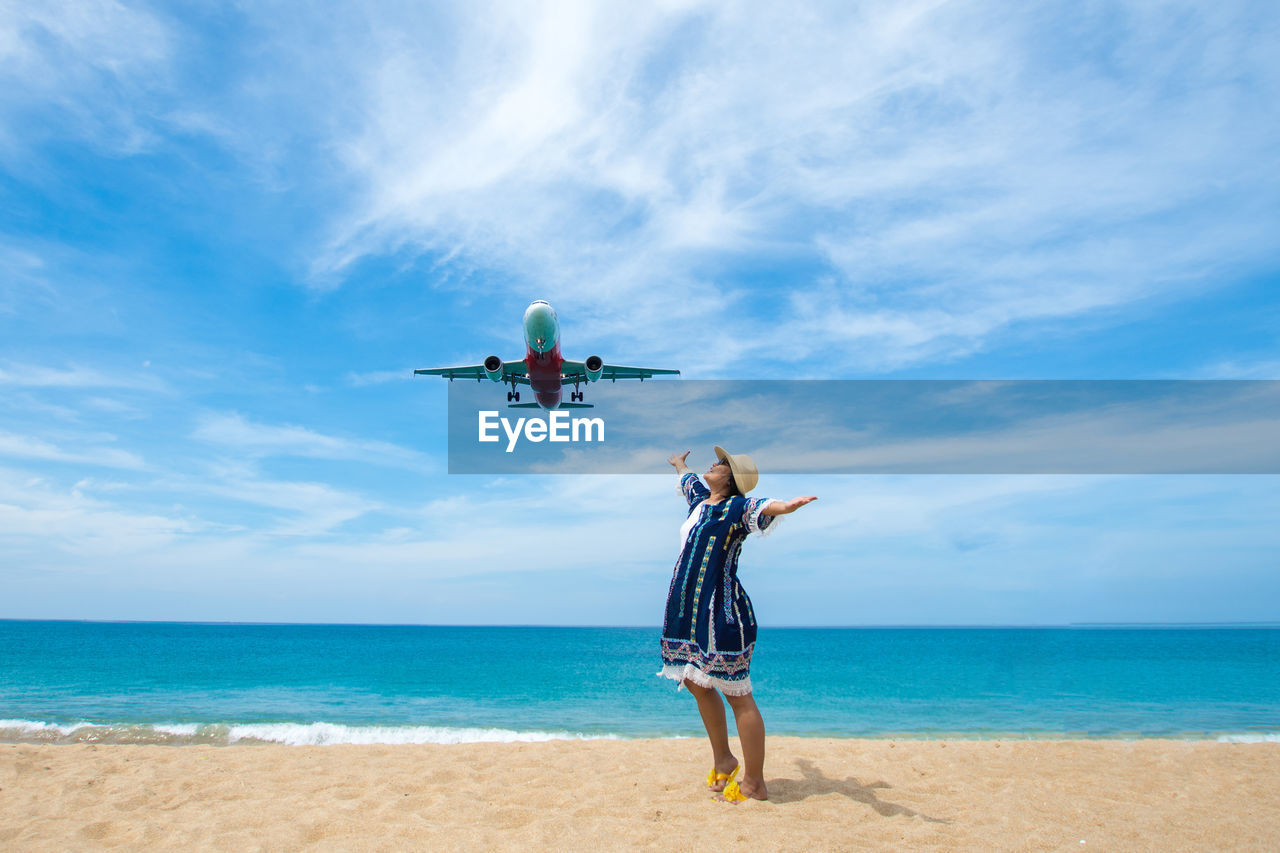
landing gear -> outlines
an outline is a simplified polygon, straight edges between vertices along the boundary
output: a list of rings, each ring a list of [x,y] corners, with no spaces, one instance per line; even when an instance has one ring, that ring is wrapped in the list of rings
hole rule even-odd
[[[571,402],[581,402],[583,399],[583,392],[576,390],[571,392]]]
[[[507,392],[507,398],[508,402],[513,402],[511,401],[519,402],[520,398],[519,392]]]

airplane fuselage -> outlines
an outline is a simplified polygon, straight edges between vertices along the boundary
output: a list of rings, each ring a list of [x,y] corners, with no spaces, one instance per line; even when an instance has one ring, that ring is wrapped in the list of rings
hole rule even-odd
[[[553,308],[547,302],[539,300],[532,303],[525,311],[523,322],[527,351],[524,361],[528,369],[528,380],[539,405],[546,409],[555,409],[562,403],[562,367],[564,360],[560,351],[558,318]]]

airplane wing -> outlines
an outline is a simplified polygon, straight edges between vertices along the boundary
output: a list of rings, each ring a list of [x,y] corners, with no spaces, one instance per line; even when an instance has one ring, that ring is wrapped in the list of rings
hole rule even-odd
[[[599,381],[625,379],[647,379],[657,375],[679,375],[680,370],[623,366],[604,364]],[[583,362],[565,360],[562,365],[561,371],[564,382],[586,381],[586,369]]]
[[[414,375],[429,375],[440,376],[450,379],[473,379],[478,381],[487,379],[488,375],[483,365],[417,369],[413,371]],[[523,360],[503,361],[503,377],[502,382],[508,384],[514,381],[517,384],[530,385],[527,375],[528,367]]]

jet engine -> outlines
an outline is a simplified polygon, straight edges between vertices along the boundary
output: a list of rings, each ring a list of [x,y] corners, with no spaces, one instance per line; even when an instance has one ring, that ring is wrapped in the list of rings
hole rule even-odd
[[[600,379],[604,365],[602,359],[598,356],[592,355],[585,360],[584,365],[586,376],[588,382],[595,382]]]
[[[491,381],[496,382],[503,382],[503,363],[502,359],[495,355],[491,355],[484,360],[483,365],[486,374]]]

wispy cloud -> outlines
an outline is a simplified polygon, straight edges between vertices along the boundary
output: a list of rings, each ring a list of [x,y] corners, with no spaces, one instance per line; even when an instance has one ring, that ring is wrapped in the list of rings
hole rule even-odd
[[[381,504],[323,483],[270,480],[247,471],[231,471],[190,485],[193,492],[213,495],[280,511],[271,523],[257,527],[252,531],[253,535],[300,537],[323,537],[347,522],[381,508]]]
[[[0,469],[0,534],[6,542],[6,554],[10,559],[22,555],[24,563],[30,566],[61,562],[57,554],[70,554],[85,559],[82,570],[95,573],[107,570],[109,566],[102,562],[124,554],[133,554],[170,546],[186,535],[205,530],[205,525],[189,517],[171,516],[121,507],[85,494],[79,487],[63,488],[45,478],[14,470]]]
[[[24,459],[83,464],[113,468],[140,469],[145,467],[143,459],[134,453],[116,448],[96,446],[81,446],[74,450],[69,450],[38,438],[0,431],[0,456]]]
[[[17,364],[10,362],[0,367],[0,386],[8,386],[30,388],[117,388],[154,391],[164,390],[166,386],[161,379],[145,373],[105,373],[97,369],[76,365],[60,368],[28,364]]]
[[[353,460],[394,467],[411,467],[421,470],[438,470],[438,465],[425,454],[387,442],[327,435],[299,425],[268,425],[253,422],[236,413],[226,414],[209,414],[200,418],[192,437],[201,441],[229,448],[255,457],[286,456],[338,460]]]
[[[65,421],[80,421],[81,414],[77,409],[39,399],[38,395],[25,392],[9,391],[0,396],[0,406],[11,412],[26,414],[35,414],[44,417],[50,417]]]
[[[935,367],[985,349],[1035,375],[1060,335],[1107,342],[1082,355],[1084,370],[1163,338],[1140,371],[1204,353],[1204,377],[1272,376],[1276,361],[1262,293],[1276,266],[1280,149],[1270,107],[1280,96],[1276,11],[1258,2],[1193,3],[804,2],[781,7],[674,0],[627,6],[587,2],[443,4],[331,2],[318,14],[295,4],[241,4],[232,12],[115,0],[0,3],[0,161],[13,211],[0,240],[0,459],[0,512],[5,614],[223,618],[522,620],[535,600],[545,621],[650,621],[659,610],[683,512],[668,477],[446,478],[436,457],[441,386],[422,396],[395,365],[473,363],[489,353],[519,355],[518,309],[540,296],[560,309],[567,357],[679,367],[686,377],[840,376]],[[821,494],[743,565],[774,618],[843,622],[887,619],[1017,621],[1072,612],[1135,616],[1152,606],[1109,585],[1184,571],[1183,611],[1203,611],[1203,591],[1265,608],[1255,583],[1274,562],[1275,478],[1206,479],[779,477],[767,470],[760,494]],[[831,423],[810,417],[749,448],[760,460],[814,446],[813,465],[830,464]],[[723,425],[753,424],[761,399],[749,395],[705,410]],[[947,448],[905,441],[878,447],[882,460],[947,459]],[[1196,309],[1250,317],[1249,335],[1219,327],[1200,340]],[[673,430],[662,423],[633,454],[659,471]],[[1139,453],[1161,437],[1133,419],[1112,426]],[[1233,454],[1260,433],[1201,434]],[[969,452],[1005,455],[1010,437],[995,435]],[[1077,440],[1079,429],[1058,422],[1041,437]],[[1144,320],[1165,308],[1174,319],[1158,330]]]
[[[85,400],[83,405],[92,410],[125,419],[132,420],[142,419],[149,416],[146,412],[114,398],[95,396]]]
[[[362,387],[385,384],[391,382],[403,382],[413,378],[412,368],[405,368],[398,370],[373,371],[362,373],[348,372],[345,376],[345,381],[348,386],[355,387]]]
[[[1206,365],[1197,372],[1197,378],[1208,379],[1280,379],[1280,359],[1265,357],[1255,359],[1225,360]]]
[[[0,159],[7,159],[56,133],[70,133],[82,142],[116,153],[131,153],[145,148],[157,138],[149,127],[147,96],[165,87],[175,39],[160,19],[144,10],[110,0],[54,0],[50,2],[5,4],[0,10],[0,154]]]
[[[46,279],[46,264],[44,258],[27,247],[13,244],[0,235],[0,302],[0,314],[16,314],[30,303],[48,305],[56,296],[56,292]]]
[[[208,137],[250,165],[295,163],[269,183],[305,186],[327,199],[317,219],[326,237],[295,250],[312,264],[312,287],[337,288],[369,258],[422,258],[431,284],[446,290],[481,278],[491,301],[544,296],[561,304],[577,344],[620,361],[633,355],[680,362],[687,375],[739,375],[753,351],[772,354],[750,368],[767,376],[819,360],[826,370],[877,372],[963,357],[1026,330],[1085,316],[1108,318],[1145,302],[1204,291],[1272,262],[1280,157],[1264,105],[1280,96],[1280,75],[1266,48],[1275,18],[1260,4],[1114,4],[1106,14],[1070,6],[879,2],[772,9],[692,2],[607,9],[595,3],[492,4],[460,14],[340,2],[300,26],[296,11],[257,6],[241,31],[254,85],[167,103],[163,94],[187,44],[199,46],[201,33],[108,0],[8,9],[5,101],[9,127],[37,103],[73,118],[62,122],[123,151],[145,147],[155,130]],[[699,346],[667,333],[677,317]],[[382,380],[370,372],[347,377],[354,384]]]
[[[532,283],[581,317],[594,340],[661,341],[674,316],[697,327],[709,353],[704,367],[725,367],[756,346],[793,360],[826,353],[833,364],[880,370],[971,353],[1013,327],[1114,309],[1159,294],[1213,287],[1222,273],[1271,260],[1277,166],[1271,125],[1254,106],[1280,95],[1276,71],[1249,24],[1257,6],[1122,6],[1104,17],[1061,8],[922,2],[776,10],[715,5],[644,6],[606,12],[596,4],[557,4],[555,10],[499,4],[490,14],[426,23],[392,27],[374,11],[368,38],[351,40],[331,60],[353,71],[365,109],[340,126],[334,144],[363,193],[316,262],[317,283],[332,287],[360,258],[392,252],[423,252],[513,273],[510,290],[524,294]],[[724,273],[745,265],[775,272],[758,286]],[[732,335],[714,324],[729,304],[742,314]],[[1078,37],[1064,48],[1060,29],[1067,18]]]

